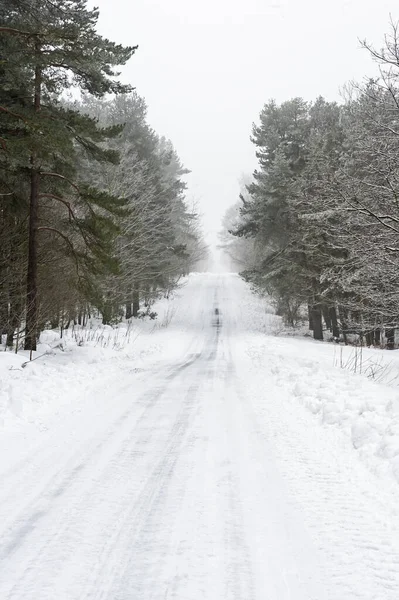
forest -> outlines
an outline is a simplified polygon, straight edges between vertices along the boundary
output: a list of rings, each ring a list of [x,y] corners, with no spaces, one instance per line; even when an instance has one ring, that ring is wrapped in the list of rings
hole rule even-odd
[[[399,36],[398,25],[392,22],[383,48],[378,50],[364,40],[361,45],[378,67],[378,75],[359,84],[348,83],[342,91],[342,103],[330,102],[320,96],[312,103],[298,97],[279,103],[270,100],[263,106],[258,122],[253,125],[251,140],[255,146],[258,167],[243,187],[240,199],[225,215],[220,244],[230,255],[254,290],[273,298],[277,313],[292,327],[306,318],[315,339],[329,338],[346,342],[350,339],[369,345],[395,346],[395,331],[399,326]]]
[[[72,322],[83,324],[95,312],[105,325],[151,312],[151,302],[161,294],[168,294],[204,255],[206,250],[201,231],[198,210],[186,197],[188,169],[183,166],[171,141],[158,135],[148,124],[146,102],[131,86],[120,83],[120,69],[135,56],[137,46],[124,47],[100,36],[97,32],[99,9],[88,10],[86,0],[1,0],[0,10],[0,333],[6,337],[6,348],[35,350],[39,332],[47,327],[64,329]]]

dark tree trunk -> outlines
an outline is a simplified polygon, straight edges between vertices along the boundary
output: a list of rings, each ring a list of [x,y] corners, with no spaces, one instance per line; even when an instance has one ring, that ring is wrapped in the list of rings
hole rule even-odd
[[[146,307],[150,306],[150,290],[149,285],[146,285],[144,289],[144,306]]]
[[[385,329],[386,344],[386,348],[391,350],[394,349],[395,345],[395,329],[393,328],[392,328]]]
[[[126,302],[126,319],[130,319],[132,316],[132,303],[130,302]]]
[[[37,240],[39,183],[40,178],[39,173],[35,167],[35,160],[32,156],[31,189],[30,198],[29,221],[28,261],[27,279],[26,310],[25,350],[36,351],[36,346],[38,313],[37,296],[37,274],[38,270],[37,259]]]
[[[133,300],[132,313],[133,317],[137,317],[140,307],[140,300],[139,291],[137,287],[133,290]]]
[[[321,304],[317,304],[312,306],[311,311],[311,315],[313,326],[313,336],[315,340],[323,340],[322,314]]]
[[[333,306],[334,307],[330,307],[329,311],[331,322],[332,333],[334,337],[334,338],[339,339],[340,333],[338,321],[336,308]]]
[[[102,309],[102,324],[105,325],[109,325],[111,322],[114,315],[114,307],[110,291],[108,291],[106,295],[106,299],[104,301]]]
[[[376,346],[380,346],[381,344],[381,330],[380,328],[376,328],[374,332],[374,341]]]
[[[105,325],[109,325],[111,321],[112,317],[112,309],[110,301],[106,301],[103,308],[102,313],[102,324]]]
[[[29,215],[28,267],[27,272],[26,313],[25,350],[36,351],[36,340],[38,332],[38,300],[37,296],[38,252],[38,243],[37,238],[39,214],[39,198],[40,176],[36,152],[33,152],[31,156],[31,181]],[[41,47],[38,38],[35,43],[35,54],[36,62],[34,82],[34,109],[37,114],[40,110],[41,104],[41,93],[42,77],[40,61]]]
[[[347,336],[348,320],[348,316],[347,312],[345,308],[341,306],[340,308],[339,306],[339,317],[340,319],[342,332],[345,345],[347,345]]]

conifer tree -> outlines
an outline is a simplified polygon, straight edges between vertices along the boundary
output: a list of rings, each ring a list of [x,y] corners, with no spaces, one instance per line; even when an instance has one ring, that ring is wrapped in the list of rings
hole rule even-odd
[[[35,350],[39,314],[38,299],[38,259],[40,243],[43,235],[63,239],[66,253],[78,264],[82,262],[93,268],[108,258],[108,244],[115,229],[111,214],[121,214],[124,202],[75,179],[77,157],[80,152],[94,160],[118,162],[117,152],[102,149],[101,143],[110,136],[118,134],[120,128],[100,129],[94,119],[69,108],[64,109],[57,99],[72,86],[98,97],[111,93],[118,94],[131,90],[116,79],[118,73],[114,68],[126,63],[135,52],[136,47],[123,47],[101,37],[95,30],[99,14],[98,9],[88,10],[86,0],[3,0],[0,15],[3,24],[0,28],[1,48],[3,55],[2,77],[1,134],[3,189],[10,188],[7,193],[29,197],[28,210],[29,235],[27,265],[26,316],[25,349]],[[56,205],[63,210],[69,227],[67,232],[48,218]],[[20,175],[30,191],[21,190]]]

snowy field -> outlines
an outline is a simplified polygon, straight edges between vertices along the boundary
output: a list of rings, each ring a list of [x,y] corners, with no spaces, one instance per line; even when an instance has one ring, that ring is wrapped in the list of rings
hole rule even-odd
[[[173,298],[157,303],[158,319],[134,325],[69,331],[61,345],[54,331],[45,333],[37,354],[50,353],[23,367],[27,355],[2,352],[0,358],[0,600],[399,600],[399,360],[396,352],[364,350],[361,359],[349,348],[339,349],[336,345],[274,335],[282,328],[263,300],[254,297],[237,275],[193,274]]]

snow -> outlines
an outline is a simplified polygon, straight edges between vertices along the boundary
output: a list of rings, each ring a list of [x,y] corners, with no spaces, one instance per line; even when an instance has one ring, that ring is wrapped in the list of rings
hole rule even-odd
[[[248,351],[252,357],[268,375],[268,380],[273,378],[278,386],[314,415],[319,426],[332,426],[346,436],[368,468],[378,475],[391,479],[395,490],[398,483],[397,457],[399,453],[399,387],[372,382],[364,375],[352,373],[334,366],[335,347],[331,344],[317,344],[310,341],[278,338],[272,341],[259,340],[250,347]],[[385,355],[387,361],[391,359],[391,351],[370,351],[369,356]],[[270,342],[273,346],[273,356],[269,355]],[[266,355],[268,360],[263,364],[262,360]],[[348,355],[352,350],[344,349]]]
[[[104,328],[92,322],[92,329],[74,328],[61,341],[58,332],[43,331],[36,360],[23,367],[27,355],[0,352],[0,598],[6,600],[139,600],[377,600],[399,599],[399,389],[394,385],[399,368],[397,353],[364,349],[362,373],[352,373],[351,349],[344,349],[342,357],[335,345],[274,335],[282,329],[266,302],[252,295],[236,274],[193,274],[173,298],[157,303],[158,319]],[[367,378],[369,364],[379,365],[377,381]]]

